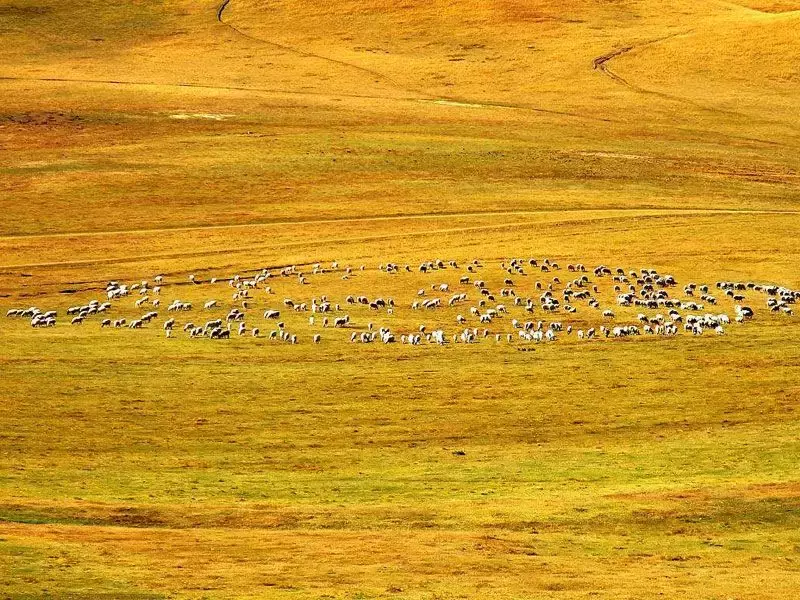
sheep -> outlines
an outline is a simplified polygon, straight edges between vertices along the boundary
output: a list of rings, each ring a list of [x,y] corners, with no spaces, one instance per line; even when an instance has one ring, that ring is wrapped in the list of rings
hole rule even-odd
[[[609,288],[615,287],[617,306],[639,308],[635,325],[600,326],[600,336],[620,338],[639,334],[677,336],[680,327],[690,334],[699,336],[712,331],[724,336],[724,327],[733,321],[741,325],[754,317],[753,309],[744,305],[745,294],[765,293],[767,308],[773,313],[792,315],[793,305],[800,300],[800,292],[773,284],[763,285],[753,282],[717,282],[716,287],[736,304],[733,316],[702,311],[717,304],[707,285],[685,284],[682,299],[670,297],[669,288],[676,285],[674,277],[646,268],[627,270],[599,266],[594,271],[596,277],[610,277]],[[470,317],[485,325],[518,309],[532,315],[539,307],[543,312],[573,314],[578,311],[578,301],[584,301],[606,319],[617,319],[614,310],[601,308],[599,298],[603,297],[586,275],[573,275],[570,280],[534,281],[540,304],[515,292],[514,277],[525,274],[526,263],[545,272],[558,270],[556,263],[546,259],[514,259],[502,263],[505,286],[492,292],[484,280],[475,281],[468,275],[459,278],[459,284],[472,286],[480,292],[476,303],[455,317],[457,325],[465,327]],[[192,337],[210,336],[216,339],[230,337],[232,323],[237,322],[239,335],[245,335],[245,312],[250,306],[248,291],[256,289],[272,274],[265,269],[250,279],[235,275],[225,280],[234,291],[234,303],[241,298],[241,307],[231,309],[224,318],[208,322],[204,328],[188,322],[182,329]],[[158,276],[151,285],[145,280],[129,286],[110,280],[103,291],[110,301],[91,300],[85,304],[68,307],[67,313],[76,326],[96,314],[107,313],[115,300],[137,291],[136,308],[149,304],[158,309],[163,292],[163,276]],[[504,333],[510,342],[516,337],[525,342],[553,341],[562,327],[561,322],[523,321],[511,318],[512,329],[517,335]],[[425,308],[430,310],[442,307],[442,299],[428,296],[428,288],[435,293],[450,292],[452,284],[441,282],[426,285],[417,291],[417,299],[410,304],[413,309]],[[349,326],[349,317],[340,313],[341,306],[323,297],[310,300],[311,313],[329,313],[334,329]],[[32,327],[55,326],[55,310],[44,313],[34,306],[27,309],[8,309],[6,317],[28,317]],[[385,308],[388,317],[394,314],[394,299],[348,295],[343,305],[362,305],[377,312]],[[365,333],[351,332],[351,340],[368,343],[379,339],[385,343],[396,336],[378,323],[369,323]],[[444,344],[448,336],[438,330],[428,333],[424,325],[419,325],[419,331],[403,335],[400,339],[410,345],[419,345],[424,338],[431,344]],[[159,315],[153,310],[132,321],[103,319],[99,326],[141,328]],[[452,336],[455,343],[474,343],[491,335],[488,329],[466,328]],[[454,261],[433,260],[422,263],[419,270],[424,273],[457,267]],[[298,337],[287,331],[284,322],[279,322],[272,338],[295,343]],[[298,313],[308,310],[308,304],[286,297],[283,305]],[[167,312],[191,310],[192,304],[175,299],[168,304]],[[302,281],[306,276],[295,266],[281,269],[281,275]],[[448,308],[467,301],[467,294],[456,290],[447,301]],[[576,330],[579,341],[596,338],[595,328]],[[379,266],[382,272],[399,274],[402,268],[394,262]],[[267,309],[264,314],[265,319],[280,321],[281,311]],[[175,326],[175,318],[169,318],[162,326],[168,338]],[[586,267],[572,263],[566,266],[569,273],[584,273]],[[312,274],[321,275],[334,271],[316,263]],[[476,261],[466,264],[466,271],[473,273],[482,266]],[[649,318],[644,309],[670,311]],[[215,299],[202,304],[207,311],[219,306]],[[563,325],[567,335],[572,335],[573,325],[568,322]],[[501,343],[504,334],[492,332],[496,344]],[[495,297],[513,300],[504,303],[496,304]],[[309,316],[309,328],[317,322],[315,316]],[[328,316],[322,318],[323,328],[329,325]],[[310,337],[318,344],[320,339],[316,333]],[[199,281],[192,275],[189,280],[198,286]],[[349,276],[353,269],[345,267],[344,271]],[[265,287],[265,293],[273,293],[271,288]],[[229,324],[226,332],[222,322]]]
[[[215,319],[217,320],[207,321],[204,327],[204,331],[209,331],[214,329],[220,327],[222,323],[222,319]]]

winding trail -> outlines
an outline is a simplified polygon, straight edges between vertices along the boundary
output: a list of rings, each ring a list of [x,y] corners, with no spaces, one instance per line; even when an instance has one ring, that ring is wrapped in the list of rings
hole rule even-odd
[[[417,96],[422,96],[431,99],[437,98],[421,90],[409,88],[401,84],[392,78],[378,71],[352,63],[306,51],[290,46],[267,40],[250,35],[223,18],[224,13],[230,4],[232,0],[223,0],[217,11],[217,21],[247,39],[263,44],[306,58],[312,58],[331,63],[349,69],[358,71],[388,84],[393,88]]]
[[[631,88],[631,86],[627,81],[615,73],[609,68],[607,63],[611,60],[633,50],[634,46],[627,46],[607,53],[598,57],[593,60],[593,68],[600,71],[615,81]]]
[[[735,111],[705,105],[685,97],[670,94],[642,87],[629,81],[611,69],[609,63],[619,57],[634,51],[639,51],[677,37],[687,36],[692,34],[695,30],[692,29],[672,34],[647,41],[637,45],[626,46],[609,52],[593,59],[593,68],[613,81],[635,92],[661,98],[670,101],[689,105],[705,112],[748,119],[752,119],[751,115]],[[766,121],[773,124],[786,125],[780,121]]]
[[[679,36],[690,35],[695,30],[688,30],[683,32],[675,33],[650,40],[637,45],[626,46],[609,52],[598,57],[593,60],[593,68],[617,83],[639,93],[651,95],[673,101],[690,104],[700,109],[740,116],[745,116],[738,113],[711,108],[700,105],[688,99],[644,88],[629,81],[611,69],[609,64],[612,60],[636,50],[641,50]]]

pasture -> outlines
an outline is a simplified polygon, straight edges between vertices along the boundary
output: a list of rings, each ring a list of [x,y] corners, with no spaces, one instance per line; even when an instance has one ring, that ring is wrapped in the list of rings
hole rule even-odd
[[[790,598],[800,584],[800,420],[800,317],[770,312],[761,293],[743,292],[755,318],[714,333],[577,340],[577,329],[637,323],[637,314],[663,312],[616,305],[615,281],[592,274],[596,265],[674,275],[673,298],[690,282],[709,285],[720,304],[711,311],[735,317],[734,301],[713,287],[718,280],[800,287],[798,8],[791,1],[769,2],[451,2],[411,3],[346,0],[319,6],[293,1],[165,2],[18,0],[0,5],[0,156],[0,308],[58,310],[57,326],[31,329],[28,319],[0,317],[0,593],[3,597],[226,598]],[[108,281],[132,284],[164,275],[158,318],[141,329],[101,328],[99,314],[70,326],[66,310],[104,297]],[[576,325],[552,344],[520,341],[510,321],[524,318],[512,298],[495,298],[513,313],[482,326],[468,311],[482,296],[465,275],[497,292],[509,276],[519,296],[535,298],[534,320]],[[245,322],[262,335],[191,339],[181,328],[243,307],[226,278],[251,277],[264,268],[275,275],[253,291]],[[613,322],[581,301],[576,314],[543,314],[534,281],[552,284],[560,300],[570,263],[585,263],[602,308],[615,311]],[[365,331],[371,321],[400,335],[441,326],[449,344],[350,343],[350,330]],[[283,305],[284,297],[308,303],[324,294],[352,318],[352,329],[325,328]],[[443,281],[470,297],[463,305],[422,312],[409,305]],[[474,326],[515,335],[513,342],[452,343],[460,313]],[[499,267],[514,257],[549,257],[561,270],[510,275]],[[298,344],[270,341],[266,309],[278,309]],[[153,307],[135,307],[136,292],[113,302],[107,318],[132,320]],[[348,294],[396,299],[394,312],[345,305]],[[418,264],[437,258],[460,266],[421,274]],[[311,265],[335,262],[354,269],[313,275]],[[307,274],[308,283],[277,274],[290,264]],[[185,315],[165,311],[174,298],[194,305]],[[412,266],[396,275],[377,269],[388,262]],[[163,322],[176,317],[174,337],[165,337]],[[476,274],[465,270],[474,258],[483,265]]]

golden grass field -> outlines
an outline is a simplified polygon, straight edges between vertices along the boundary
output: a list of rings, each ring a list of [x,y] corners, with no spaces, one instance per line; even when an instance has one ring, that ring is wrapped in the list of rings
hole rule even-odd
[[[327,4],[286,0],[0,0],[0,309],[33,306],[60,311],[56,328],[32,329],[25,318],[0,321],[0,598],[647,598],[768,599],[798,597],[800,586],[800,317],[770,314],[761,295],[746,293],[757,317],[720,335],[575,340],[574,334],[520,353],[517,344],[350,344],[348,332],[308,326],[308,314],[285,314],[297,346],[244,337],[217,341],[163,336],[164,314],[144,330],[100,329],[98,317],[71,327],[65,309],[103,296],[106,281],[139,282],[163,273],[162,308],[177,297],[196,306],[178,324],[224,315],[233,304],[227,283],[207,280],[332,260],[357,269],[347,282],[337,274],[273,279],[274,296],[257,289],[247,324],[269,330],[260,313],[289,297],[393,296],[399,303],[393,316],[358,307],[349,311],[359,333],[369,320],[402,332],[437,321],[452,334],[466,305],[423,314],[408,309],[418,290],[443,281],[456,286],[464,268],[422,274],[415,267],[423,260],[480,260],[490,289],[504,286],[500,261],[523,256],[674,274],[680,285],[730,280],[800,286],[800,3],[789,0],[568,0],[339,0]],[[534,279],[568,278],[564,271],[516,278],[520,294],[534,295]],[[136,318],[135,295],[114,303],[110,317]],[[582,327],[603,325],[599,312],[581,306],[573,321]],[[412,264],[412,272],[388,276],[378,264]],[[603,307],[617,309],[608,278],[600,295]],[[637,309],[619,309],[618,319],[634,322]],[[216,312],[200,308],[211,297],[221,301]],[[714,312],[734,312],[726,298]]]

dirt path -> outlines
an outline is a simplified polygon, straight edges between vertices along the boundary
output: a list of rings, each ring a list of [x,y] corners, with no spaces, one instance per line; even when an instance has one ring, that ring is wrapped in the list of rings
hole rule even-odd
[[[615,82],[635,92],[661,98],[666,100],[690,105],[702,111],[751,120],[752,116],[739,112],[705,105],[687,98],[645,88],[629,81],[611,69],[609,63],[614,59],[634,51],[639,51],[679,36],[686,36],[692,34],[695,30],[686,31],[672,34],[644,42],[638,45],[626,46],[612,51],[593,59],[593,69],[598,71]],[[767,121],[771,123],[783,125],[785,124],[775,121]]]
[[[637,45],[626,46],[609,52],[594,59],[593,62],[593,68],[614,81],[638,93],[653,95],[669,100],[682,102],[691,104],[703,109],[717,111],[717,109],[710,109],[699,105],[687,99],[648,89],[641,87],[630,82],[612,70],[609,64],[612,60],[635,50],[641,50],[679,36],[684,36],[693,33],[693,30],[686,31],[672,34],[647,41]],[[738,113],[730,113],[740,115]]]
[[[626,80],[619,76],[610,69],[607,64],[609,61],[615,58],[633,50],[634,46],[627,46],[600,56],[593,60],[593,68],[600,71],[612,79],[630,88],[631,86]]]
[[[232,0],[223,0],[217,11],[217,21],[238,34],[250,40],[276,48],[306,58],[312,58],[328,62],[349,69],[358,71],[388,84],[391,88],[411,94],[415,97],[420,96],[427,98],[435,99],[435,97],[421,90],[406,87],[387,75],[369,68],[352,63],[306,51],[290,46],[252,36],[224,19],[224,14]]]

